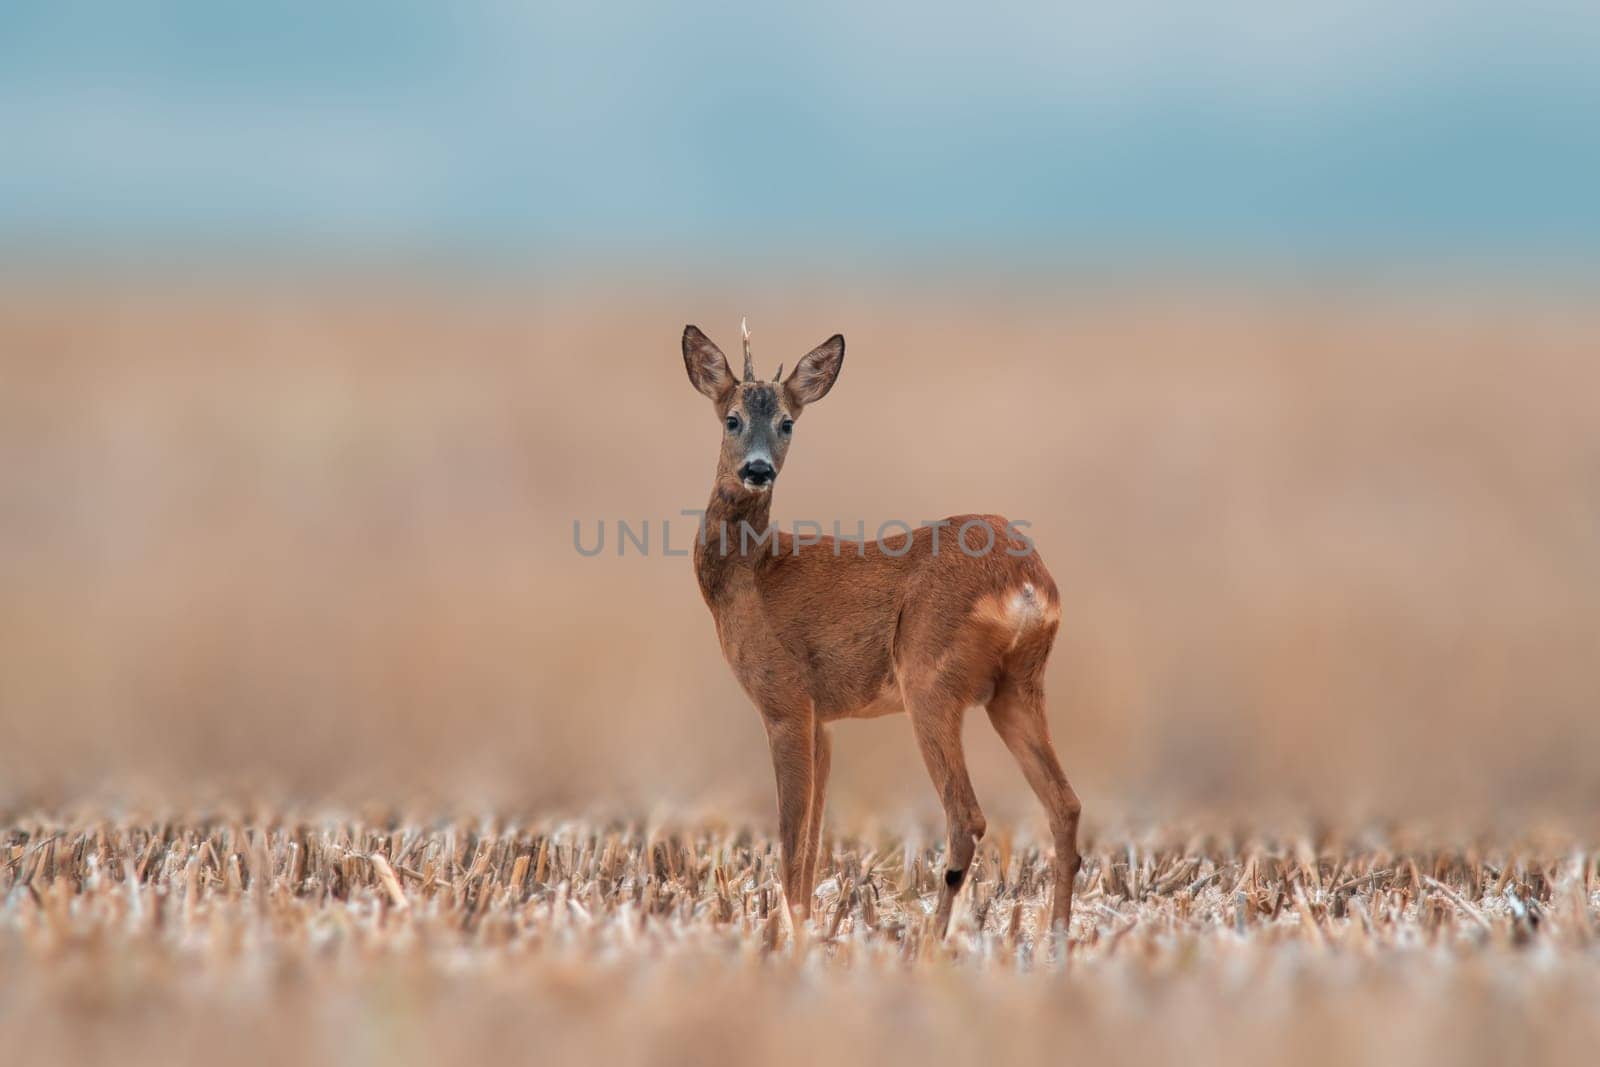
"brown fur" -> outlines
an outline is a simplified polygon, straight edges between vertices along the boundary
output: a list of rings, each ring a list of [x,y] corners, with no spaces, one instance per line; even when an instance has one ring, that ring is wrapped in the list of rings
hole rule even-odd
[[[786,456],[789,436],[776,430],[829,390],[843,365],[844,342],[837,336],[802,359],[783,386],[735,380],[720,350],[692,325],[684,331],[684,360],[692,382],[713,401],[725,431],[714,485],[694,557],[697,578],[733,672],[764,718],[776,775],[785,890],[792,905],[808,913],[816,876],[830,749],[828,722],[907,711],[948,821],[946,873],[936,920],[941,935],[986,824],[969,779],[960,735],[965,709],[982,704],[1048,813],[1056,847],[1056,883],[1052,922],[1064,932],[1070,924],[1073,882],[1079,863],[1076,838],[1080,806],[1052,748],[1044,711],[1042,678],[1060,617],[1059,593],[1040,557],[1000,516],[954,516],[938,529],[925,527],[876,542],[822,540],[804,544],[770,527],[771,486],[752,489],[739,473],[753,450],[768,449],[779,472]],[[957,545],[958,529],[971,519],[966,544],[977,552],[993,531],[993,549],[971,556]]]

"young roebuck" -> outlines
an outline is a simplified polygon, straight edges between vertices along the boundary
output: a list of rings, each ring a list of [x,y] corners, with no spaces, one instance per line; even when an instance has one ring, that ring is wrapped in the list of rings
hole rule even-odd
[[[784,888],[790,904],[808,915],[816,876],[830,749],[828,722],[906,711],[947,818],[946,870],[934,927],[944,935],[955,897],[987,826],[967,772],[961,732],[965,709],[981,703],[1046,810],[1056,846],[1053,926],[1064,933],[1070,922],[1080,804],[1051,747],[1041,681],[1060,617],[1057,588],[1041,560],[1012,524],[997,516],[956,516],[877,543],[794,536],[770,529],[771,489],[784,464],[795,423],[805,407],[825,397],[839,375],[846,346],[838,334],[804,356],[787,379],[756,380],[745,330],[743,380],[735,378],[722,351],[693,324],[682,336],[682,354],[691,383],[712,401],[723,433],[716,477],[694,553],[695,571],[728,663],[763,717],[776,774]]]

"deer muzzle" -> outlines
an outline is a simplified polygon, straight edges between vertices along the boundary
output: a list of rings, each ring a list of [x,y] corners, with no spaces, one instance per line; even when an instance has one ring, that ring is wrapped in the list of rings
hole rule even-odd
[[[738,473],[741,480],[747,488],[759,489],[769,487],[775,479],[776,471],[770,462],[764,459],[757,458],[745,462],[739,469]]]

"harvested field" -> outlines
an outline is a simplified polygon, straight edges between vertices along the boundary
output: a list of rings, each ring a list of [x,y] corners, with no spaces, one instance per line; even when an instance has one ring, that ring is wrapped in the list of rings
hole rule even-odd
[[[1589,1062],[1600,1038],[1600,790],[1599,600],[1600,367],[1593,302],[1502,295],[1107,289],[1051,278],[1028,285],[636,283],[619,275],[560,286],[531,278],[484,288],[416,278],[308,284],[0,283],[0,1063],[566,1062],[1268,1064]],[[850,367],[796,441],[776,514],[852,524],[986,509],[1029,520],[1065,598],[1047,689],[1052,731],[1085,810],[1085,867],[1067,956],[1035,927],[1047,904],[1044,819],[1012,756],[978,714],[963,736],[990,831],[946,942],[925,936],[943,829],[937,798],[903,716],[839,726],[828,798],[830,849],[814,920],[791,932],[777,906],[771,760],[759,718],[728,670],[687,560],[667,556],[663,521],[704,503],[718,430],[684,377],[677,337],[688,320],[726,339],[748,313],[760,367],[791,359],[836,329],[850,337]],[[1025,461],[999,463],[935,428],[997,418],[1026,429]],[[618,520],[653,523],[655,553],[618,552]],[[593,559],[573,547],[605,521],[613,540]]]
[[[709,822],[679,826],[638,821],[414,818],[385,812],[316,815],[244,809],[182,815],[87,811],[7,814],[0,843],[0,1029],[18,1064],[64,1054],[126,1063],[301,1058],[355,1062],[459,1062],[521,1054],[627,1062],[953,1061],[988,1055],[1049,1060],[1247,1062],[1451,1059],[1455,1063],[1578,1060],[1600,1037],[1600,851],[1592,838],[1553,829],[1483,841],[1406,828],[1256,833],[1215,824],[1090,833],[1069,949],[1038,933],[1048,906],[1048,859],[1041,840],[993,828],[943,945],[926,935],[940,870],[939,849],[918,838],[870,830],[830,838],[814,919],[791,929],[780,906],[774,841],[755,829]]]

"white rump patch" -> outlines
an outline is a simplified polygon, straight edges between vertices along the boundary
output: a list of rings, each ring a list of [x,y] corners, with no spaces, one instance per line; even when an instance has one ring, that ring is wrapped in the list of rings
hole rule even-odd
[[[1012,631],[1010,646],[1014,648],[1026,632],[1038,626],[1059,621],[1059,607],[1041,597],[1032,582],[1025,582],[1021,587],[1006,594],[984,597],[975,604],[972,614]]]

